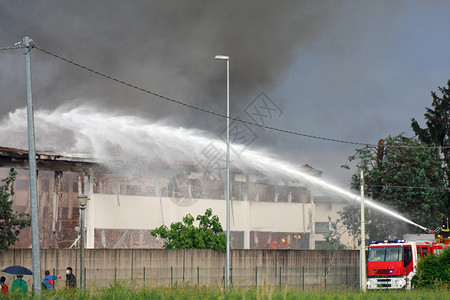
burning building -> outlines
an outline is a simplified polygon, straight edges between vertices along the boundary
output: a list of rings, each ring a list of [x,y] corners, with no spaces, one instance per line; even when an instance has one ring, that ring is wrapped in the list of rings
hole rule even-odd
[[[150,235],[153,229],[163,224],[167,225],[180,220],[187,214],[195,216],[203,213],[210,207],[223,223],[226,217],[225,200],[225,185],[221,178],[208,175],[193,162],[153,160],[136,160],[130,169],[130,161],[115,160],[109,164],[100,163],[90,158],[58,155],[47,153],[37,153],[40,236],[42,248],[63,248],[78,247],[79,225],[78,195],[84,194],[89,197],[86,212],[86,242],[88,248],[161,248],[163,241]],[[313,190],[302,181],[289,178],[269,178],[256,170],[231,169],[231,211],[230,215],[231,245],[233,249],[314,249],[328,227],[325,214],[336,214],[336,209],[330,212],[315,203]],[[15,185],[14,210],[30,213],[28,165],[28,152],[23,150],[0,147],[0,175],[5,178],[10,168],[15,168],[18,173]],[[31,229],[21,231],[16,248],[31,247]],[[307,165],[299,166],[312,176],[321,176],[321,172]],[[319,227],[320,234],[315,233]]]

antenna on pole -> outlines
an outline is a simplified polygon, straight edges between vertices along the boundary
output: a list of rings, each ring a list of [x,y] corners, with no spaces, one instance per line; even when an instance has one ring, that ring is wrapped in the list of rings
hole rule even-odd
[[[35,295],[39,295],[41,291],[41,275],[40,252],[39,218],[38,208],[37,187],[37,177],[36,158],[35,143],[34,120],[34,114],[32,102],[31,74],[30,57],[30,52],[33,47],[33,40],[28,37],[24,37],[23,41],[26,66],[26,81],[27,103],[27,117],[28,139],[29,170],[30,186],[31,221],[32,245],[33,281],[33,291]]]

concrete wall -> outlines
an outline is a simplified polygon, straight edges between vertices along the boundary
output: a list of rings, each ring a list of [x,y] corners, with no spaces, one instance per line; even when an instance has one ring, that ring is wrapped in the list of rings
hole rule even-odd
[[[88,249],[85,253],[85,261],[87,286],[103,286],[118,280],[132,281],[139,285],[169,285],[178,282],[186,282],[203,285],[223,285],[223,274],[226,263],[226,257],[224,252],[213,250],[132,249]],[[232,250],[231,255],[232,278],[234,286],[245,286],[266,284],[310,288],[331,288],[358,287],[359,257],[359,252],[355,250],[324,251],[312,250]],[[76,276],[80,275],[79,262],[79,250],[59,249],[43,249],[41,261],[42,272],[47,269],[63,276],[67,266],[71,266]],[[0,257],[0,269],[13,265],[22,265],[32,270],[31,249],[13,249],[4,251]],[[56,288],[65,286],[63,280],[59,280]],[[25,281],[32,282],[31,276],[25,276]],[[11,284],[13,276],[8,276],[7,283]]]

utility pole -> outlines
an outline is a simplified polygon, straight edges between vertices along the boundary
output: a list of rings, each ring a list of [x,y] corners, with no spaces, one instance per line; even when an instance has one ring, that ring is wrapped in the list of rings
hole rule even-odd
[[[30,189],[31,217],[32,242],[33,284],[33,291],[35,295],[40,295],[41,289],[41,280],[40,245],[39,222],[37,187],[37,177],[36,158],[35,143],[34,120],[34,114],[32,102],[31,74],[30,57],[30,52],[33,47],[33,41],[28,37],[24,37],[23,41],[26,66],[26,79],[27,101],[27,117],[28,139],[29,167]]]
[[[360,255],[360,281],[361,290],[366,291],[366,262],[365,241],[365,219],[364,198],[364,173],[361,169],[361,187],[360,185],[361,191],[361,234]]]
[[[79,275],[80,281],[80,287],[83,292],[85,288],[86,279],[84,275],[85,265],[84,261],[85,257],[85,224],[85,211],[87,203],[87,196],[83,195],[79,195],[78,197],[80,212],[80,232],[81,236],[80,243],[80,271]]]

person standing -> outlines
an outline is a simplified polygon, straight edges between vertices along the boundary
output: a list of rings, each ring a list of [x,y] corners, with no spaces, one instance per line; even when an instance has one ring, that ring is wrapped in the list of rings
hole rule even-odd
[[[27,283],[22,279],[23,277],[23,275],[17,275],[17,279],[13,281],[11,289],[12,292],[16,291],[14,290],[19,290],[23,292],[23,294],[27,294],[28,290]]]
[[[0,283],[2,292],[3,295],[7,295],[8,293],[8,287],[5,282],[6,280],[6,279],[3,275],[0,279]]]
[[[50,271],[48,270],[45,271],[45,276],[43,280],[43,284],[45,285],[46,289],[47,290],[51,290],[55,291],[55,283],[56,279],[62,278],[61,277],[61,275],[50,275]]]
[[[76,278],[72,271],[72,269],[71,267],[67,267],[66,274],[66,287],[69,289],[75,288],[76,286]]]

